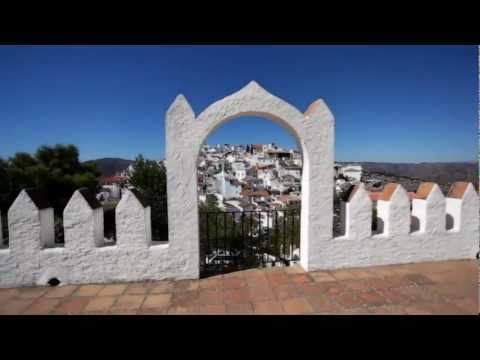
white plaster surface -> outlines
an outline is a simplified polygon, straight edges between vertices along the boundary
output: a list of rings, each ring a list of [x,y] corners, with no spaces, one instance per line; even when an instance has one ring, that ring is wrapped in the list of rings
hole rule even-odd
[[[45,248],[41,246],[40,232],[40,213],[26,193],[21,193],[9,210],[10,248],[0,250],[0,286],[44,285],[55,276],[62,284],[77,283],[93,283],[191,278],[190,267],[192,254],[170,244],[151,245],[149,226],[149,208],[144,208],[131,192],[127,191],[118,207],[118,230],[125,235],[117,246],[97,246],[95,229],[101,228],[96,219],[93,211],[80,193],[75,193],[64,211],[65,248]],[[459,217],[463,220],[458,231],[449,231],[431,227],[422,232],[393,235],[383,234],[371,236],[371,204],[361,186],[347,204],[350,216],[349,231],[346,236],[321,240],[321,269],[330,269],[458,259],[475,258],[479,245],[478,215],[479,209],[479,200],[475,190],[467,191],[461,200]],[[391,201],[402,201],[394,196]]]
[[[65,243],[65,247],[74,253],[77,252],[87,251],[93,247],[104,245],[104,233],[103,208],[92,209],[79,191],[75,191],[65,208],[63,214],[63,220]]]
[[[474,231],[480,227],[478,203],[479,199],[473,185],[469,183],[461,199],[455,198],[446,198],[446,213],[453,218],[453,227],[450,231]]]
[[[393,236],[376,235],[371,237],[351,239],[341,237],[328,240],[322,243],[323,247],[322,252],[323,258],[322,269],[333,269],[411,263],[426,261],[456,260],[461,259],[473,259],[478,251],[479,244],[478,239],[478,230],[470,232],[446,232],[442,234],[422,233]]]
[[[462,215],[469,219],[466,223],[465,228],[461,227],[458,232],[446,231],[445,226],[445,206],[438,209],[438,204],[445,200],[442,194],[435,191],[432,198],[429,197],[420,204],[430,211],[430,205],[433,209],[427,216],[430,222],[430,226],[426,226],[424,231],[403,234],[399,231],[397,235],[383,234],[368,236],[367,232],[351,232],[351,236],[338,237],[322,242],[322,269],[329,269],[372,266],[433,261],[465,259],[473,259],[478,251],[479,245],[479,232],[478,223],[479,201],[478,196],[472,186],[471,190],[467,191],[462,200]],[[405,212],[402,198],[394,194],[392,202],[398,201],[397,205],[391,204],[390,209],[396,207],[401,217],[394,217],[404,223],[396,229],[404,232],[407,227],[405,219]],[[361,209],[360,218],[365,218],[365,211],[368,206],[361,192],[359,198],[363,200],[363,206],[356,205],[356,210]],[[352,201],[360,201],[354,196]],[[366,219],[363,224],[367,226]],[[439,227],[443,224],[443,228]]]
[[[404,235],[410,233],[410,201],[407,193],[401,185],[398,185],[395,190],[390,200],[391,201],[377,200],[377,218],[381,219],[383,223],[383,234],[387,236],[391,236]]]
[[[419,232],[442,233],[446,230],[446,203],[445,198],[441,190],[436,183],[433,187],[425,200],[421,199],[413,199],[412,204],[412,214],[418,218],[420,222],[420,227]]]
[[[453,222],[452,226],[449,230],[452,231],[458,231],[460,230],[461,220],[462,200],[461,199],[453,198],[446,198],[446,213],[447,219],[449,219]],[[448,224],[447,226],[447,230],[448,228]]]
[[[369,237],[371,235],[372,219],[372,202],[363,184],[360,184],[354,194],[352,199],[346,203],[346,209],[345,214],[346,218],[345,225],[345,238],[349,240],[360,239]]]
[[[186,272],[189,253],[171,252],[171,246],[167,244],[149,246],[147,241],[151,238],[150,231],[147,235],[150,209],[144,209],[131,192],[127,191],[117,209],[120,228],[128,235],[122,238],[124,245],[106,246],[98,246],[95,240],[98,236],[99,229],[103,227],[103,212],[101,224],[96,221],[101,218],[89,206],[81,194],[77,192],[73,195],[64,212],[65,240],[65,247],[57,248],[42,248],[40,238],[40,213],[26,193],[22,192],[9,210],[10,248],[0,250],[0,287],[35,285],[44,285],[53,277],[59,278],[61,284],[92,283],[192,278],[190,274]]]
[[[480,225],[479,212],[479,199],[473,185],[470,183],[467,188],[464,194],[461,202],[460,221],[460,229],[457,229],[458,232],[461,229],[463,231],[474,231],[478,230]]]
[[[148,247],[151,243],[151,224],[150,207],[144,207],[131,191],[126,190],[116,208],[115,216],[116,220],[117,236],[117,244],[119,247],[130,248],[143,248]]]

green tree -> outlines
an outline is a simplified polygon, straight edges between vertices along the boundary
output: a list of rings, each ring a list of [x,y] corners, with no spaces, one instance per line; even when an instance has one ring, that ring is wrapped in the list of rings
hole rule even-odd
[[[139,191],[151,208],[152,235],[152,239],[157,240],[168,240],[168,234],[167,194],[166,179],[166,169],[156,161],[145,159],[141,154],[137,156],[133,165],[133,173],[130,179],[130,183]]]
[[[99,173],[93,165],[84,164],[80,162],[78,149],[73,145],[59,145],[52,146],[41,146],[33,155],[26,153],[20,152],[11,157],[7,161],[0,159],[0,210],[4,215],[22,188],[37,187],[45,191],[54,209],[56,229],[56,241],[63,242],[62,219],[62,213],[65,206],[76,189],[86,187],[93,191],[97,190]],[[6,215],[1,217],[6,221]],[[3,226],[5,232],[7,227]]]
[[[61,215],[63,209],[75,190],[82,187],[86,187],[93,191],[97,190],[99,173],[94,166],[82,164],[79,160],[79,151],[74,145],[58,145],[52,146],[41,146],[34,155],[26,153],[17,153],[7,161],[0,161],[0,179],[0,201],[3,208],[8,207],[22,188],[39,187],[45,191],[57,215]]]

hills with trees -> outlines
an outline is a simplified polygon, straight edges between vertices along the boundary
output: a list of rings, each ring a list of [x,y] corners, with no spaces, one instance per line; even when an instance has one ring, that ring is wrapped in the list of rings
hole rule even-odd
[[[85,187],[95,192],[99,184],[98,181],[99,173],[93,164],[87,164],[79,162],[79,152],[77,147],[73,145],[63,145],[59,144],[54,146],[42,146],[33,154],[20,152],[6,160],[0,158],[0,205],[3,209],[9,207],[21,189],[35,187],[40,188],[45,191],[56,213],[61,212],[75,190],[80,188]]]
[[[4,239],[8,239],[6,212],[21,190],[27,188],[40,188],[46,195],[54,209],[57,240],[63,242],[62,212],[75,190],[84,187],[95,193],[99,185],[98,178],[100,174],[93,164],[87,164],[79,162],[79,152],[77,146],[58,144],[54,146],[42,146],[33,154],[20,152],[6,160],[0,158],[0,211],[2,215]]]
[[[447,183],[451,183],[457,181],[467,181],[478,185],[479,177],[479,163],[473,162],[433,162],[411,163],[395,163],[373,162],[336,162],[340,164],[355,164],[362,165],[364,172],[374,174],[381,174],[389,176],[406,177],[419,180],[436,182],[440,184]]]
[[[156,161],[145,159],[140,153],[132,164],[134,170],[129,180],[130,184],[138,190],[143,199],[151,208],[152,240],[168,240],[167,195],[166,170],[164,166]]]

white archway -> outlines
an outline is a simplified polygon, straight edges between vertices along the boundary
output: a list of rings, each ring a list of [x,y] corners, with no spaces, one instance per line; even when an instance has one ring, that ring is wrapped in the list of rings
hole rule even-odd
[[[272,120],[287,128],[295,138],[302,152],[303,160],[301,229],[300,242],[300,263],[306,271],[321,268],[321,242],[332,238],[334,162],[334,117],[322,99],[317,100],[310,105],[304,114],[283,100],[269,93],[253,81],[241,90],[212,104],[196,118],[194,113],[187,101],[182,95],[178,96],[167,112],[166,121],[166,157],[169,224],[169,240],[171,248],[188,253],[192,263],[186,264],[193,277],[199,277],[199,243],[197,197],[197,175],[196,163],[201,146],[214,130],[229,120],[242,116],[257,116]]]

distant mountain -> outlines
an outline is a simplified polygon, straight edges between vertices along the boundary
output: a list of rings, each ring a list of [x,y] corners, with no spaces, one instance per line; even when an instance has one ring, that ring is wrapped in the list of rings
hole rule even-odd
[[[396,163],[374,162],[343,162],[335,162],[342,165],[351,164],[358,164],[363,166],[364,173],[373,174],[377,173],[381,174],[404,177],[426,181],[432,181],[441,184],[451,183],[457,181],[468,181],[478,185],[479,179],[479,166],[477,162],[419,163]],[[96,163],[98,169],[103,176],[111,176],[123,170],[127,169],[129,165],[135,162],[132,160],[117,158],[103,158],[90,161]]]
[[[479,177],[479,169],[478,162],[459,162],[431,163],[391,163],[369,162],[337,162],[340,164],[361,164],[365,173],[378,173],[388,175],[407,177],[424,181],[430,181],[440,183],[449,183],[457,181],[467,181],[478,185]]]
[[[88,163],[93,162],[97,164],[97,168],[100,172],[102,176],[111,176],[128,168],[129,165],[134,163],[134,161],[125,159],[117,158],[101,158],[103,159],[98,159],[87,161]]]

